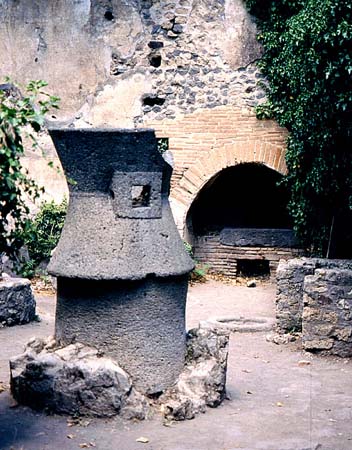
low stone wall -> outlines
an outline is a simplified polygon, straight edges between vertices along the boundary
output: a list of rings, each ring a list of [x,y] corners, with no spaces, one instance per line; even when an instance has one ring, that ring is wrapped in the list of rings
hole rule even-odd
[[[270,271],[274,273],[281,259],[289,259],[302,253],[302,250],[289,248],[259,247],[242,247],[225,245],[221,243],[220,233],[212,233],[196,238],[194,245],[194,255],[196,260],[204,264],[209,265],[209,271],[223,274],[231,278],[235,278],[237,274],[237,260],[265,260],[269,261]]]
[[[305,350],[322,352],[337,355],[343,357],[348,357],[352,356],[352,270],[338,269],[320,269],[316,270],[314,275],[309,275],[304,278],[304,299],[302,335],[303,335],[303,346]]]
[[[0,326],[9,326],[28,323],[35,318],[35,311],[36,303],[31,288],[30,281],[26,279],[16,278],[11,278],[7,276],[0,280]]]
[[[352,270],[352,260],[335,260],[315,258],[300,258],[298,259],[292,259],[287,261],[283,260],[279,263],[276,273],[277,286],[276,303],[276,314],[278,331],[282,333],[286,333],[294,330],[299,332],[302,328],[303,300],[304,281],[306,276],[310,275],[314,275],[316,269],[324,268],[325,269],[336,269],[340,270],[345,269]]]

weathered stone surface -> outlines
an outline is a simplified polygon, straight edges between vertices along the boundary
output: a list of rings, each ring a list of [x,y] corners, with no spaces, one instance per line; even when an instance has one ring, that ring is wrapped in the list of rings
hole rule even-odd
[[[119,414],[124,418],[142,420],[149,417],[157,409],[162,411],[165,419],[181,420],[190,419],[200,412],[204,412],[207,406],[216,408],[223,400],[226,393],[226,378],[229,336],[229,332],[208,328],[198,328],[190,331],[187,336],[187,353],[184,368],[174,385],[156,399],[146,397],[135,388],[134,381],[118,364],[114,359],[104,357],[98,349],[78,343],[58,348],[53,336],[45,340],[33,338],[27,345],[24,353],[10,361],[11,383],[11,390],[15,399],[20,403],[36,409],[42,409],[61,414],[76,414],[101,417],[109,417]]]
[[[315,260],[303,258],[285,261],[281,260],[278,266],[276,274],[277,289],[276,296],[276,314],[278,330],[282,332],[288,332],[294,330],[298,331],[301,330],[302,324],[303,298],[303,284],[305,275],[314,274],[315,264]]]
[[[36,304],[31,288],[30,281],[26,279],[4,277],[0,282],[0,325],[9,326],[28,323],[34,319],[36,314],[35,312]]]
[[[230,316],[223,317],[211,318],[205,321],[201,321],[200,324],[201,327],[207,329],[218,329],[230,332],[234,332],[247,333],[268,331],[272,330],[275,323],[275,320],[271,318],[260,317]]]
[[[45,408],[50,411],[65,414],[77,414],[104,417],[113,416],[121,412],[130,418],[136,417],[142,419],[146,416],[148,408],[147,401],[143,396],[132,389],[130,377],[111,359],[100,356],[97,349],[78,343],[57,349],[55,340],[51,338],[46,340],[34,339],[28,343],[24,354],[10,360],[11,380],[11,388],[14,398],[20,403],[39,409]]]
[[[168,390],[160,399],[164,416],[167,419],[180,420],[191,419],[197,414],[205,411],[206,407],[217,407],[223,400],[226,393],[226,377],[229,337],[229,332],[224,330],[208,329],[200,327],[189,331],[187,338],[187,353],[185,369],[180,376],[175,386]]]
[[[185,344],[185,305],[188,275],[180,277],[152,278],[132,282],[120,281],[73,280],[66,278],[58,278],[58,296],[55,332],[59,345],[67,345],[73,342],[79,342],[96,347],[108,356],[113,358],[134,378],[135,386],[142,392],[152,393],[161,391],[174,383],[184,366]]]
[[[344,357],[348,357],[352,356],[352,270],[336,269],[317,269],[314,275],[306,276],[304,280],[304,294],[303,327],[302,333],[303,337],[303,346],[305,350],[332,354]]]
[[[276,314],[278,331],[285,333],[294,330],[301,330],[302,326],[303,300],[303,285],[305,276],[314,274],[316,269],[322,268],[331,269],[335,268],[352,270],[352,260],[337,260],[313,258],[298,258],[287,261],[280,261],[276,274],[277,285],[276,304]]]
[[[70,186],[70,199],[66,221],[59,243],[48,268],[49,273],[58,277],[55,336],[60,346],[78,342],[96,347],[117,361],[133,377],[136,388],[142,392],[150,394],[162,391],[175,382],[184,365],[185,343],[185,306],[188,283],[188,274],[194,265],[181,240],[171,213],[168,198],[171,169],[157,150],[157,142],[153,130],[88,130],[57,129],[50,130],[67,176],[75,180],[75,184]]]
[[[220,234],[220,242],[224,245],[238,247],[271,247],[284,248],[299,247],[298,243],[294,236],[293,231],[288,229],[272,229],[240,228],[224,228]]]
[[[157,151],[157,142],[153,130],[83,130],[51,129],[51,133],[67,176],[75,180],[76,184],[70,186],[70,200],[67,218],[57,249],[50,262],[48,269],[51,274],[62,277],[101,280],[131,280],[142,279],[149,275],[166,276],[187,274],[193,267],[193,262],[185,251],[174,222],[168,201],[169,183],[172,169]],[[133,207],[132,187],[136,185],[145,185],[150,187],[150,204],[146,207]]]

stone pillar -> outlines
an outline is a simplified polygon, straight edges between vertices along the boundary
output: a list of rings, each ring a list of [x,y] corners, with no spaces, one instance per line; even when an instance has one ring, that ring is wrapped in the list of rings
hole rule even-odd
[[[157,143],[153,130],[126,130],[52,129],[50,133],[62,163],[67,178],[70,182],[70,198],[67,218],[58,247],[49,265],[49,272],[58,278],[56,322],[56,339],[60,345],[79,342],[96,347],[103,353],[115,359],[131,376],[137,388],[146,393],[160,392],[174,383],[184,366],[185,348],[185,306],[189,271],[193,268],[193,263],[185,251],[172,217],[168,199],[171,168],[157,151]]]

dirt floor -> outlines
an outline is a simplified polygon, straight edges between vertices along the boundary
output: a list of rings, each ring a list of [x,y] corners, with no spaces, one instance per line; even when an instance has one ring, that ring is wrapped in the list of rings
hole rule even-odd
[[[299,351],[299,342],[279,346],[265,341],[266,332],[252,333],[235,333],[231,335],[227,389],[229,398],[218,409],[212,409],[192,420],[165,427],[158,416],[151,420],[137,423],[123,421],[119,419],[103,420],[99,419],[83,420],[76,424],[64,417],[44,415],[14,404],[7,387],[0,395],[0,449],[46,450],[92,448],[103,450],[227,450],[237,449],[256,450],[352,450],[352,361],[343,359],[323,358]],[[193,327],[201,320],[212,317],[241,315],[260,318],[273,316],[274,286],[270,284],[260,284],[254,288],[226,285],[216,280],[190,287],[187,316],[188,327]],[[53,334],[55,301],[54,296],[38,296],[38,311],[42,322],[0,330],[0,381],[8,385],[8,358],[21,352],[24,344],[31,336],[45,336]],[[147,438],[147,443],[136,442],[142,437]]]

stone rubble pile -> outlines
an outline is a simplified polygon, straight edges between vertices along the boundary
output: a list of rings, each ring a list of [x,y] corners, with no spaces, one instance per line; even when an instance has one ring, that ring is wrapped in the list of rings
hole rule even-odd
[[[11,381],[11,388],[14,398],[20,403],[39,410],[44,409],[51,412],[62,414],[75,414],[99,417],[110,417],[120,414],[123,418],[143,420],[160,409],[167,420],[179,420],[190,419],[200,412],[204,412],[207,406],[217,407],[225,397],[226,376],[229,336],[228,332],[200,328],[189,331],[187,338],[187,351],[185,367],[174,386],[166,390],[159,398],[149,397],[138,392],[133,386],[133,380],[113,359],[105,357],[97,349],[78,343],[58,348],[53,337],[45,340],[33,338],[27,345],[24,353],[10,361]]]

